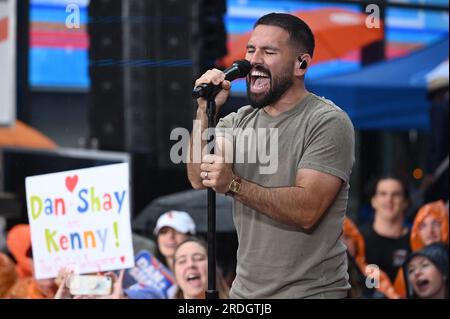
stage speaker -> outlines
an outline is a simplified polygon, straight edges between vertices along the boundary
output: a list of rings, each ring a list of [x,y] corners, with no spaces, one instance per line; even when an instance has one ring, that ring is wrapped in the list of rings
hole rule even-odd
[[[185,168],[183,164],[175,165],[170,158],[170,149],[176,142],[169,139],[173,129],[180,127],[190,130],[196,107],[191,95],[195,79],[207,68],[213,67],[212,61],[222,56],[226,46],[223,27],[224,1],[191,0],[170,0],[166,1],[154,0],[105,0],[90,2],[89,32],[91,44],[89,55],[90,59],[91,91],[90,123],[91,137],[97,141],[100,149],[123,151],[147,155],[153,159],[155,166],[162,168]],[[214,7],[210,3],[218,3],[219,7]],[[220,34],[218,38],[213,36]]]

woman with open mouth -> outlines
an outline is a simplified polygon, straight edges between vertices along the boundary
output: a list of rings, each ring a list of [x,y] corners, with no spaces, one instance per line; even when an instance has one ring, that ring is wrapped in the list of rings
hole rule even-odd
[[[174,273],[179,290],[176,296],[176,299],[204,299],[208,284],[208,270],[207,247],[206,243],[201,239],[194,237],[190,237],[178,245],[175,251],[174,258],[174,265],[173,267]],[[221,274],[220,269],[217,269],[217,285],[220,299],[228,299],[228,288]]]
[[[448,298],[448,275],[449,271],[448,252],[448,247],[444,244],[440,243],[436,243],[425,247],[421,250],[410,255],[404,265],[405,269],[406,279],[408,286],[408,298],[413,299],[444,299]]]

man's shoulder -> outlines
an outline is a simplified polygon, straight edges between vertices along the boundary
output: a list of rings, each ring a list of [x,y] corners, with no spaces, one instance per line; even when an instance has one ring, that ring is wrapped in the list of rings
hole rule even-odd
[[[258,110],[249,105],[246,105],[220,119],[218,126],[219,128],[222,127],[234,127],[238,126],[241,121],[248,116],[255,114]]]
[[[236,111],[232,112],[225,116],[220,119],[217,125],[218,130],[219,129],[226,128],[235,128],[240,123],[242,119],[257,111],[257,110],[250,106],[251,105],[247,105],[240,108]]]
[[[310,92],[310,98],[308,102],[310,115],[314,119],[321,121],[338,120],[342,122],[347,122],[348,124],[352,124],[350,119],[346,112],[340,107],[336,105],[333,101],[329,100],[324,97],[320,97]]]
[[[229,118],[236,119],[240,119],[245,117],[250,114],[251,114],[258,110],[249,105],[246,105],[239,108],[239,109],[226,115],[223,119],[231,119]]]
[[[250,105],[245,105],[238,109],[236,113],[236,116],[240,117],[244,117],[248,115],[257,111],[259,110],[254,108]]]
[[[343,112],[345,113],[342,108],[338,106],[332,101],[324,97],[322,97],[310,92],[309,94],[309,98],[308,103],[313,105],[320,106],[320,108],[313,108],[318,111],[319,110],[323,112]]]

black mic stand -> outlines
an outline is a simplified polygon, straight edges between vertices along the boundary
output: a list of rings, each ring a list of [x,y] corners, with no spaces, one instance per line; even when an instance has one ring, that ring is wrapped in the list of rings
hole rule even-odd
[[[208,254],[208,289],[206,292],[206,299],[219,299],[219,295],[216,286],[216,192],[210,186],[207,190],[208,226],[207,234]],[[215,127],[215,117],[216,107],[215,98],[220,91],[221,90],[217,88],[213,90],[206,96],[207,102],[208,129]],[[211,145],[209,152],[209,154],[214,154],[214,146],[215,134],[211,134],[208,138],[208,145]]]

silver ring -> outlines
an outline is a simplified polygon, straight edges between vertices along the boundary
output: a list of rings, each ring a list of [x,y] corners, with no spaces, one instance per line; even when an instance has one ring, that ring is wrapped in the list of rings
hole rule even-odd
[[[207,179],[208,177],[208,172],[205,172],[204,177],[204,179]]]

